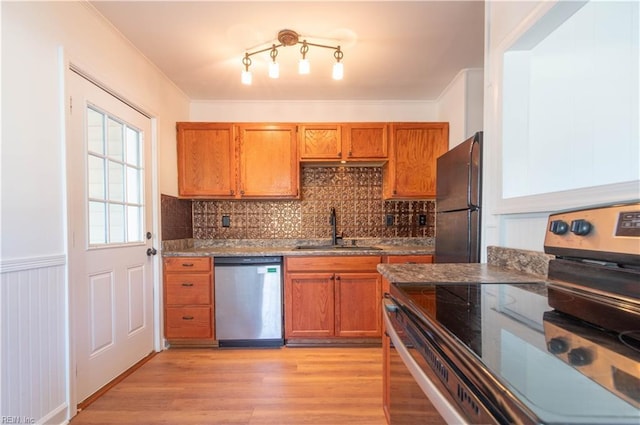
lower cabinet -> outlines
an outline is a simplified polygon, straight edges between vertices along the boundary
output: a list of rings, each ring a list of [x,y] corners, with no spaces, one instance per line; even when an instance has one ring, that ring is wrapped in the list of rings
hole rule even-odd
[[[382,335],[381,326],[381,312],[382,280],[375,267],[382,261],[380,256],[329,256],[325,257],[286,257],[285,262],[285,338],[378,338]]]
[[[169,343],[173,345],[213,345],[214,341],[213,283],[212,274],[213,265],[211,257],[168,257],[163,260],[164,302],[164,334]]]

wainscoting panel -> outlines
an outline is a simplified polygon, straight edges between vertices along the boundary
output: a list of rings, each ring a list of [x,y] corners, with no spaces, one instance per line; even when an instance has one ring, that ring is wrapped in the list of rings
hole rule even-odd
[[[67,405],[67,360],[65,268],[65,255],[47,257],[1,261],[0,266],[0,349],[1,366],[0,409],[3,420],[12,420],[16,423],[61,423],[65,420]]]

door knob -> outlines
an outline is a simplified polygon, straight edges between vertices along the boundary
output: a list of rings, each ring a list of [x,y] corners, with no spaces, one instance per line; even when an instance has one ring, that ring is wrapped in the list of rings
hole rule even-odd
[[[152,247],[153,248],[148,248],[146,252],[147,256],[152,256],[157,254],[157,250],[156,249]]]

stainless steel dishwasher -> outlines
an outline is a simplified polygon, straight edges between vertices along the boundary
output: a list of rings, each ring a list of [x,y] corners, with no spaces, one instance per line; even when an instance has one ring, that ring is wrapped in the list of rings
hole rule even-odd
[[[214,257],[215,279],[215,333],[220,347],[265,347],[282,346],[284,342],[283,334],[282,257]]]

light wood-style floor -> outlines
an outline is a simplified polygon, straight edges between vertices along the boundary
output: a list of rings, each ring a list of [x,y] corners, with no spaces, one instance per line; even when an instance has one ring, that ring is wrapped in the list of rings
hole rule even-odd
[[[71,425],[94,424],[294,424],[324,424],[329,425],[352,424],[381,425],[386,424],[382,408],[382,348],[296,348],[286,347],[279,349],[172,349],[161,352],[72,419]]]

